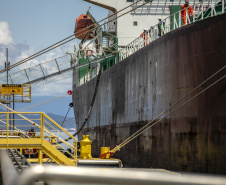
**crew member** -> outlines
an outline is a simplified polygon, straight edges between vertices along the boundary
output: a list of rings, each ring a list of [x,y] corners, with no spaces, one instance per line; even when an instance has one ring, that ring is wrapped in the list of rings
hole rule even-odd
[[[160,17],[158,20],[159,20],[158,27],[158,36],[162,36],[163,33],[164,35],[165,24],[166,23],[162,21]]]
[[[142,33],[141,33],[140,37],[142,37],[144,41],[144,47],[146,45],[147,41],[147,34],[146,36],[147,32],[147,30],[148,29],[144,28]]]
[[[33,138],[36,134],[33,127],[30,128],[32,129],[30,129],[28,134],[29,136],[33,136]]]
[[[184,26],[186,25],[186,12],[187,10],[187,14],[190,18],[190,16],[193,16],[193,9],[189,4],[189,0],[185,0],[185,4],[183,6],[182,4],[181,11],[181,16],[183,20]],[[189,21],[187,18],[187,23]]]

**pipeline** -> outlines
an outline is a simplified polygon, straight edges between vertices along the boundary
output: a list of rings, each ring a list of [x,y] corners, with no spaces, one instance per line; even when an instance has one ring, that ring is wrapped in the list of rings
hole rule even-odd
[[[0,162],[1,166],[2,176],[3,185],[12,185],[14,181],[14,179],[18,179],[19,176],[8,155],[5,149],[1,149],[0,152]]]
[[[122,166],[122,162],[119,160],[95,160],[91,159],[89,160],[85,159],[87,160],[78,160],[78,165],[81,166],[87,166],[85,165],[90,166],[90,165],[94,166],[108,166],[117,167],[121,168]]]

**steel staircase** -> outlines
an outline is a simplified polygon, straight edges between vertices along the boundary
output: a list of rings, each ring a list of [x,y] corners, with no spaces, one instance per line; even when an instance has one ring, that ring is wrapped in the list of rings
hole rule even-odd
[[[44,152],[47,156],[56,162],[57,164],[62,165],[75,166],[76,163],[67,157],[61,152],[47,141],[45,140],[34,138],[36,139],[27,138],[23,138],[17,139],[14,138],[10,139],[1,139],[1,145],[0,143],[1,148],[11,148],[13,147],[18,149],[23,148],[34,148],[34,147],[39,150]],[[24,161],[24,157],[15,149],[8,149],[8,152],[10,157],[18,172],[22,172],[20,171],[24,170],[22,169],[27,167],[31,164],[27,161],[28,162]]]
[[[43,153],[47,155],[51,159],[55,162],[60,165],[77,166],[77,140],[69,133],[65,129],[60,126],[53,120],[50,117],[43,113],[23,112],[17,112],[8,107],[0,102],[0,104],[12,112],[0,112],[0,126],[6,129],[0,131],[0,149],[8,149],[8,152],[12,159],[12,161],[17,167],[19,172],[30,165],[24,159],[24,157],[15,149],[29,149],[29,155],[31,150],[35,149],[38,157],[38,161],[41,165],[43,161]],[[11,126],[9,123],[9,114],[13,114],[13,113],[23,119],[16,119],[23,123],[23,125]],[[26,128],[34,127],[35,133],[27,133],[18,127]],[[62,143],[70,149],[74,154],[69,153],[68,150],[61,146],[60,143]],[[29,116],[32,114],[36,115],[35,119],[29,119],[23,115]],[[64,141],[70,138],[74,141]],[[37,119],[37,114],[38,116],[41,119]],[[28,137],[24,137],[25,133]],[[51,142],[53,138],[54,142]],[[13,130],[8,129],[12,128]]]
[[[10,158],[11,158],[13,164],[19,174],[25,169],[31,166],[30,162],[17,150],[15,149],[8,149],[7,152],[8,153]]]

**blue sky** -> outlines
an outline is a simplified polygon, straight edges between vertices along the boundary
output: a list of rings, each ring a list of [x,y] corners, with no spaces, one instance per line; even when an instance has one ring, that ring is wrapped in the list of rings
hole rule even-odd
[[[107,17],[108,11],[104,9],[80,0],[8,0],[0,0],[0,69],[4,69],[4,63],[6,60],[6,48],[9,48],[9,61],[13,64],[47,47],[73,34],[76,19],[80,14],[85,14],[91,5],[90,11],[97,21]],[[56,83],[48,84],[40,88],[33,88],[32,93],[32,97],[33,103],[21,105],[15,105],[19,108],[29,106],[35,103],[52,98],[47,96],[58,96],[66,93],[72,86],[72,79],[70,78],[63,80]],[[73,52],[73,45],[77,45],[79,41],[74,39],[73,41],[55,50],[54,50],[10,71],[18,71],[41,62],[45,62],[61,56],[64,56],[67,51]],[[42,110],[38,110],[41,111],[65,115],[68,109],[68,103],[72,101],[70,96],[57,102],[54,102],[47,106],[42,106]],[[71,109],[69,116],[73,116],[73,112]],[[0,73],[0,77],[6,75]],[[36,109],[30,111],[38,111]]]

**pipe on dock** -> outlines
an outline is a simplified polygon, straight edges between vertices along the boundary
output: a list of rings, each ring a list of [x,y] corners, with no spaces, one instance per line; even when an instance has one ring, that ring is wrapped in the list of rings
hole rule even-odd
[[[88,168],[84,168],[53,166],[34,166],[21,175],[19,179],[15,184],[20,185],[29,185],[36,181],[40,180],[49,181],[68,183],[83,183],[100,184],[104,183],[109,184],[125,184],[129,185],[133,184],[146,185],[198,185],[196,184],[203,185],[225,185],[226,177],[215,176],[207,175],[193,175],[189,174],[185,175],[181,175],[169,173],[170,174],[162,173],[156,173],[145,171],[134,170],[124,169],[114,169]]]
[[[0,152],[0,162],[1,166],[2,176],[3,185],[12,185],[15,180],[18,179],[19,176],[14,166],[13,165],[13,164],[8,155],[8,154],[5,149],[1,149]]]
[[[122,164],[120,160],[86,160],[88,159],[84,160],[79,160],[78,158],[78,165],[89,165],[104,166],[113,166],[122,167]]]

